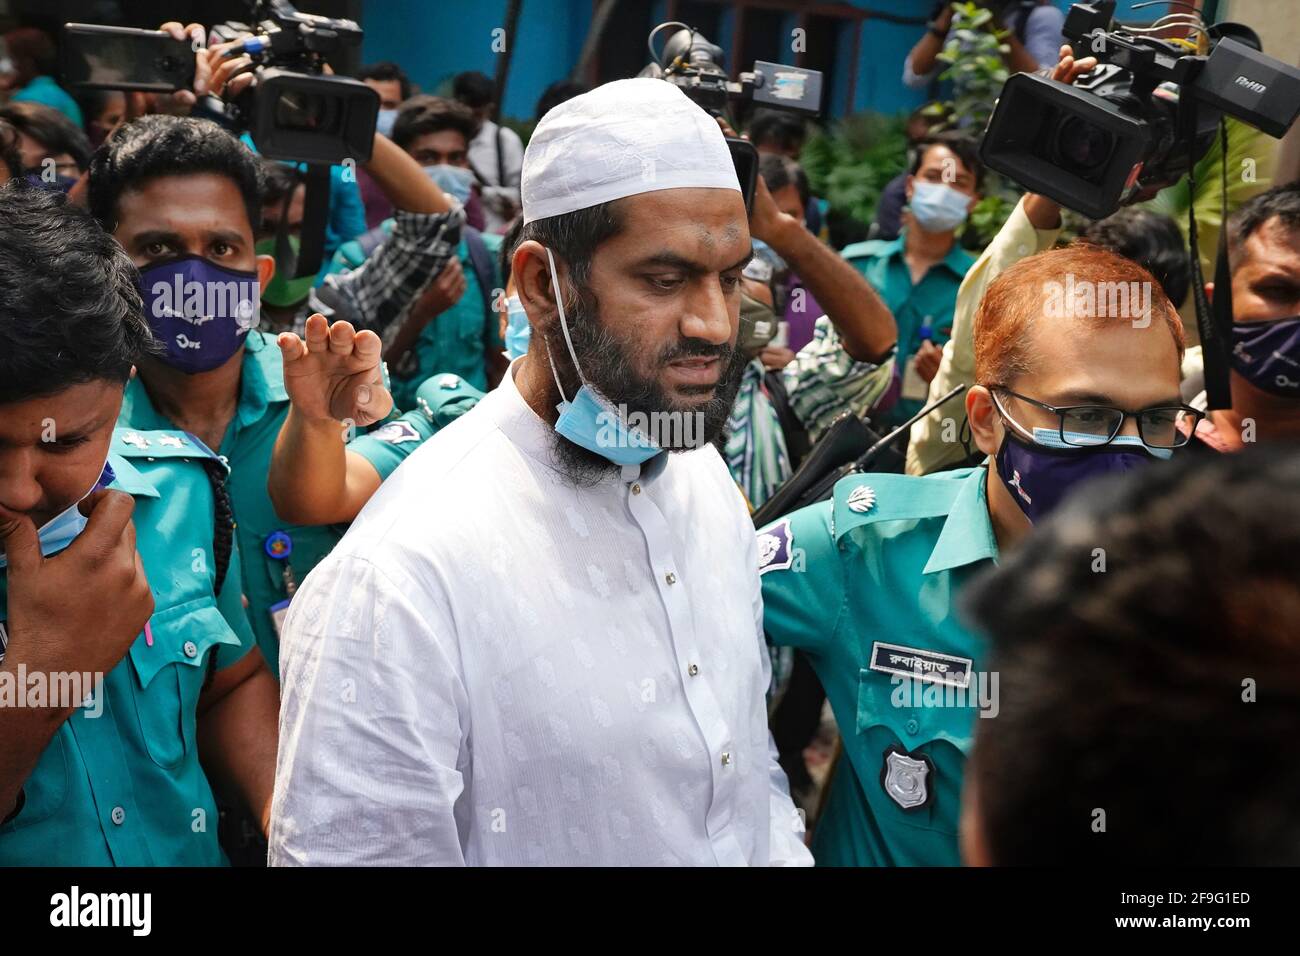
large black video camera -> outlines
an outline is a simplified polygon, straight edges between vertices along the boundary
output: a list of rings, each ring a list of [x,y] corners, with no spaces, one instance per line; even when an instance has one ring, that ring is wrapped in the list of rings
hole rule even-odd
[[[357,22],[299,13],[288,0],[247,0],[254,23],[227,22],[211,28],[210,44],[242,40],[227,56],[249,55],[257,81],[230,101],[208,111],[214,118],[239,130],[248,130],[261,155],[274,159],[332,166],[347,159],[364,163],[371,155],[379,102],[378,94],[363,82],[324,74],[326,57],[359,45],[363,34]],[[81,24],[66,24],[62,52],[64,80],[73,86],[166,92],[188,88],[193,83],[195,52],[189,43],[177,41],[163,32]]]
[[[755,61],[753,71],[739,73],[738,81],[731,81],[723,68],[724,51],[693,28],[679,22],[668,22],[655,27],[648,39],[652,61],[639,75],[668,80],[678,86],[697,104],[714,115],[725,115],[729,102],[745,103],[751,101],[760,106],[782,109],[810,116],[819,115],[821,105],[822,74],[817,71],[765,61]],[[669,27],[679,28],[666,41],[657,57],[654,50],[655,35]]]
[[[822,95],[822,74],[817,71],[756,60],[753,71],[739,73],[739,81],[731,81],[723,68],[724,52],[691,26],[675,21],[657,25],[647,40],[652,60],[638,76],[667,80],[677,86],[695,103],[714,116],[727,118],[730,103],[751,103],[811,116],[819,115]],[[747,209],[751,211],[758,172],[758,153],[746,139],[726,137]],[[678,28],[665,43],[662,51],[656,55],[653,42],[659,32],[670,27]]]
[[[1070,86],[1038,75],[1018,74],[1007,79],[984,136],[980,150],[984,163],[1023,186],[1093,219],[1104,218],[1128,202],[1144,199],[1176,181],[1209,149],[1223,115],[1232,116],[1275,137],[1282,137],[1300,113],[1300,71],[1262,53],[1253,31],[1243,25],[1222,23],[1206,27],[1187,15],[1163,18],[1166,26],[1191,27],[1204,41],[1156,38],[1161,20],[1149,28],[1117,26],[1113,20],[1115,0],[1073,4],[1063,30],[1077,57],[1096,56],[1100,66]]]
[[[251,28],[239,23],[225,23],[213,28],[212,39],[217,42],[233,41],[249,33],[241,49],[254,59],[257,82],[231,104],[243,114],[244,122],[260,152],[270,158],[336,165],[348,157],[360,163],[370,158],[380,102],[378,94],[368,85],[353,79],[321,74],[327,56],[361,44],[362,31],[357,22],[298,13],[288,0],[254,0],[255,25]]]

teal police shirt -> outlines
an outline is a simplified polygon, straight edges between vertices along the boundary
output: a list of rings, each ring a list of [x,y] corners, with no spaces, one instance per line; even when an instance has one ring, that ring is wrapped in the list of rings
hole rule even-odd
[[[923,329],[929,327],[932,343],[941,348],[950,338],[958,290],[964,277],[977,259],[955,242],[945,258],[931,267],[917,284],[913,284],[910,269],[904,257],[905,232],[894,240],[874,240],[848,245],[841,254],[871,283],[895,318],[898,331],[896,365],[900,375],[910,357],[920,349]],[[887,423],[900,424],[921,408],[923,401],[901,398],[883,417]]]
[[[445,373],[429,377],[415,392],[415,409],[389,421],[349,442],[348,449],[361,455],[374,466],[383,481],[422,443],[475,406],[485,394],[456,374]]]
[[[818,865],[958,865],[957,833],[962,776],[979,712],[997,686],[984,671],[985,643],[957,619],[955,600],[967,582],[997,558],[997,547],[986,503],[984,466],[921,477],[888,474],[852,475],[835,484],[833,500],[802,508],[758,532],[765,632],[772,644],[803,649],[824,687],[840,729],[843,751],[811,847]]]
[[[248,600],[247,617],[272,674],[278,676],[278,630],[290,593],[343,536],[344,526],[302,526],[285,523],[276,514],[266,486],[274,444],[291,405],[284,384],[281,354],[273,335],[253,331],[246,339],[237,409],[217,451],[231,466],[230,491],[236,522],[235,538],[241,556],[243,592]],[[138,376],[127,384],[120,421],[137,429],[173,428],[173,424],[156,410]]]
[[[155,601],[147,632],[138,635],[125,657],[106,676],[90,706],[79,708],[55,733],[23,787],[21,809],[0,828],[0,865],[141,866],[223,865],[226,861],[217,839],[218,810],[198,757],[196,708],[209,667],[227,668],[256,644],[240,603],[238,550],[233,550],[222,593],[215,597],[214,498],[210,477],[198,461],[215,457],[196,439],[182,432],[117,429],[108,461],[116,477],[109,487],[133,495],[137,549]],[[0,569],[0,621],[7,605],[7,575]]]
[[[397,408],[415,409],[415,392],[433,374],[455,373],[479,390],[487,389],[486,370],[487,356],[505,349],[500,334],[498,312],[485,308],[485,301],[491,302],[496,289],[502,285],[496,263],[502,240],[500,235],[479,233],[491,263],[491,288],[484,290],[472,262],[466,239],[462,238],[456,248],[466,282],[465,292],[452,307],[429,322],[420,333],[413,348],[400,362],[390,366],[391,388]],[[366,257],[360,243],[355,240],[344,244],[335,255],[332,265],[334,271],[356,268],[364,262]],[[387,220],[381,225],[391,232],[393,220]]]

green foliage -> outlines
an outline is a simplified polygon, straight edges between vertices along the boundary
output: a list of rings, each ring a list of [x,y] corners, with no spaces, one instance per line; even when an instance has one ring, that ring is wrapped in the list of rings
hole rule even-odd
[[[948,65],[939,78],[952,81],[953,99],[935,105],[925,112],[936,119],[936,129],[956,129],[982,131],[986,126],[998,96],[1009,75],[1003,56],[1009,49],[1004,41],[1008,32],[996,26],[991,11],[973,2],[957,2],[952,5],[953,17],[947,40],[937,59]],[[1019,200],[1022,190],[999,174],[986,170],[982,187],[982,197],[972,211],[962,244],[974,250],[986,246],[1001,228]]]
[[[963,127],[981,129],[986,125],[996,99],[1009,74],[1003,59],[1009,48],[1004,42],[1007,32],[995,26],[992,13],[987,9],[973,2],[960,2],[952,4],[953,14],[952,23],[943,49],[938,55],[938,60],[949,65],[940,75],[940,80],[952,80],[954,96],[946,105],[946,120],[949,126],[960,122]]]
[[[827,199],[832,208],[866,223],[873,221],[880,193],[884,186],[906,167],[905,116],[892,117],[872,112],[864,112],[844,119],[834,124],[829,131],[816,131],[806,142],[800,157],[814,193]]]

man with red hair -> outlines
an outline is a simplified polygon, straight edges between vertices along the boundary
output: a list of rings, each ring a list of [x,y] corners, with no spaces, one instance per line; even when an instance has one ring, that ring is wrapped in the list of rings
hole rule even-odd
[[[771,643],[803,649],[826,690],[843,736],[843,756],[814,835],[813,852],[820,865],[955,865],[962,775],[977,716],[997,716],[997,674],[984,671],[984,642],[958,619],[954,606],[969,579],[1012,549],[1070,490],[1095,476],[1169,457],[1187,438],[1202,413],[1181,404],[1179,392],[1182,328],[1176,312],[1151,274],[1131,260],[1082,244],[1025,258],[992,281],[974,319],[977,383],[965,395],[972,440],[988,457],[983,465],[924,477],[889,474],[859,474],[838,482],[832,499],[795,512],[759,532],[765,630]]]

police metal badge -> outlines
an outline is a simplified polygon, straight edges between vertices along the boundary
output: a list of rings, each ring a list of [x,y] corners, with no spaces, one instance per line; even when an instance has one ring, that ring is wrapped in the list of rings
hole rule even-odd
[[[789,519],[786,518],[759,532],[757,538],[759,557],[759,571],[760,575],[771,571],[790,568],[793,562],[793,534]]]
[[[908,811],[921,808],[929,802],[931,794],[930,779],[932,765],[928,758],[919,754],[911,754],[897,745],[893,745],[885,751],[881,775],[881,782],[886,794],[903,809]]]
[[[856,513],[866,513],[875,505],[876,495],[872,487],[866,485],[862,485],[853,489],[848,496],[846,502],[848,509]]]

